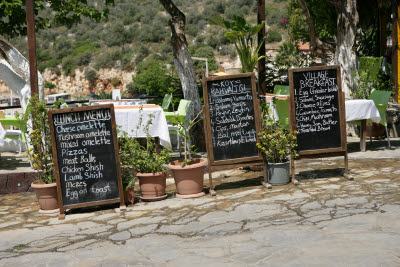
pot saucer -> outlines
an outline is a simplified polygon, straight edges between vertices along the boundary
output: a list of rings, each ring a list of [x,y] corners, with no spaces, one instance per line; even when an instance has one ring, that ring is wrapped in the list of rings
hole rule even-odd
[[[205,195],[205,192],[199,192],[201,193],[191,194],[185,195],[181,195],[177,193],[176,192],[176,197],[179,198],[185,199],[188,198],[195,198],[200,197]]]
[[[39,214],[50,214],[59,213],[60,211],[58,208],[57,209],[45,210],[39,209]]]
[[[143,201],[149,202],[153,201],[157,201],[162,200],[166,198],[167,198],[167,194],[160,196],[140,196],[140,199]]]

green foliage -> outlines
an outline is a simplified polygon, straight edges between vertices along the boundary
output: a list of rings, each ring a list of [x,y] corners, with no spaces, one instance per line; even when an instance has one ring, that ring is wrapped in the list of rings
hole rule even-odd
[[[143,93],[150,94],[157,94],[163,91],[167,91],[171,84],[171,78],[165,65],[163,62],[155,59],[150,59],[137,64],[137,74],[132,78],[133,84],[132,86],[129,86],[129,92],[132,94],[139,94]]]
[[[289,40],[285,41],[280,47],[277,55],[275,59],[276,61],[277,66],[282,67],[288,69],[292,67],[300,67],[304,66],[305,62],[305,60],[301,54],[302,53],[299,53],[297,44],[294,43]]]
[[[276,8],[267,8],[266,11],[266,21],[268,25],[272,25],[276,24],[280,25],[281,23],[281,21],[284,16],[280,9]]]
[[[267,43],[278,42],[282,41],[282,37],[280,33],[277,31],[273,30],[269,30],[267,33],[267,37],[268,36],[266,40],[267,40]]]
[[[142,107],[139,112],[140,114],[139,122],[137,126],[137,130],[143,127],[146,134],[146,141],[145,145],[142,145],[137,138],[130,137],[126,132],[122,131],[119,132],[120,137],[118,139],[120,153],[120,157],[122,176],[123,184],[126,189],[134,185],[136,180],[136,173],[148,173],[165,172],[169,169],[164,165],[171,160],[169,149],[162,149],[159,154],[156,151],[154,138],[150,137],[149,132],[149,128],[152,123],[152,117],[150,114],[150,118],[144,125],[142,114]]]
[[[331,1],[321,0],[305,0],[305,3],[312,17],[313,17],[317,35],[320,40],[333,42],[336,35],[337,16],[335,8]],[[288,4],[288,8],[287,12],[288,16],[287,20],[287,24],[289,35],[296,41],[300,41],[307,42],[310,40],[309,35],[309,25],[297,1],[298,0],[290,0]]]
[[[242,72],[252,72],[256,65],[259,60],[266,56],[262,56],[258,57],[258,52],[262,45],[264,45],[264,41],[263,39],[257,47],[256,36],[263,26],[265,22],[252,27],[249,25],[243,17],[235,16],[233,21],[228,21],[220,16],[215,16],[209,19],[210,24],[218,25],[225,28],[229,31],[225,35],[225,37],[235,44],[240,60],[242,64]]]
[[[74,73],[74,71],[77,67],[77,59],[74,57],[67,57],[62,60],[62,67],[66,75],[70,75]]]
[[[97,21],[107,16],[109,11],[107,8],[100,10],[88,5],[87,0],[76,0],[72,1],[56,0],[49,1],[43,0],[45,1],[35,1],[34,10],[35,8],[35,25],[36,29],[42,29],[61,24],[70,25],[81,20],[81,16],[88,17]],[[0,35],[6,34],[11,37],[26,35],[26,20],[25,1],[19,0],[14,0],[10,1],[0,1],[0,13],[2,17],[0,21]],[[36,16],[41,11],[45,11],[52,15],[50,16]],[[110,0],[105,0],[106,6],[113,4],[114,1]]]
[[[98,75],[96,71],[92,69],[87,69],[89,70],[86,70],[84,74],[86,79],[91,83],[93,83],[98,79]]]
[[[44,88],[53,89],[57,86],[53,83],[46,81],[44,84]]]
[[[39,171],[39,176],[42,181],[47,184],[54,183],[55,181],[51,137],[48,116],[48,110],[54,109],[51,107],[46,109],[46,104],[44,101],[40,101],[37,94],[29,99],[29,103],[25,115],[17,114],[17,117],[20,122],[28,127],[29,139],[28,138],[29,147],[27,150],[28,157],[32,164],[35,170]],[[33,126],[27,123],[30,119],[33,125]],[[61,103],[57,102],[53,106],[57,106]]]
[[[191,47],[189,48],[190,52],[193,57],[207,58],[208,60],[208,65],[209,71],[213,71],[217,69],[217,64],[215,58],[214,51],[211,46],[205,45],[196,45],[198,46]],[[197,60],[193,60],[196,71],[197,73],[201,70],[205,71],[206,63],[203,61]]]
[[[98,88],[97,94],[93,94],[93,99],[112,99],[112,92],[108,93],[106,91],[99,89]]]
[[[263,127],[262,131],[258,134],[259,140],[257,146],[260,150],[266,162],[275,163],[279,163],[286,162],[290,155],[294,158],[298,157],[298,153],[296,149],[297,145],[297,136],[298,132],[295,131],[291,133],[285,130],[280,127],[279,122],[274,122],[272,118],[268,113],[268,108],[265,103],[262,109]]]
[[[121,82],[118,77],[113,77],[111,80],[111,84],[115,87],[119,86],[121,83]]]

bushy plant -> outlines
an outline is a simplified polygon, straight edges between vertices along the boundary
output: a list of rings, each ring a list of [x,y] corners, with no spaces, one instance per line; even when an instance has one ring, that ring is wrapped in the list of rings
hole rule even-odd
[[[27,125],[27,129],[29,137],[28,140],[28,147],[27,151],[28,157],[31,162],[34,169],[38,171],[40,179],[43,183],[49,184],[55,182],[54,167],[52,150],[52,146],[48,116],[48,110],[60,107],[60,102],[58,101],[54,103],[53,107],[46,107],[46,103],[44,101],[40,101],[38,95],[30,98],[25,115],[17,114],[17,117],[21,124]]]
[[[146,141],[144,145],[140,143],[138,139],[130,137],[125,131],[119,131],[120,136],[118,139],[120,154],[121,169],[123,184],[125,188],[132,187],[135,183],[137,178],[135,173],[147,173],[166,172],[168,169],[165,164],[170,161],[170,149],[162,149],[158,154],[155,147],[155,140],[149,134],[149,128],[152,123],[152,115],[150,115],[150,119],[143,125],[142,114],[142,109],[139,110],[140,117],[137,129],[144,127],[144,131],[146,134]]]
[[[296,149],[297,145],[297,136],[298,132],[294,131],[293,133],[287,131],[281,128],[279,122],[274,122],[273,118],[268,114],[268,109],[265,105],[262,112],[263,116],[263,126],[262,131],[258,134],[259,140],[257,146],[260,150],[266,162],[273,163],[279,163],[286,162],[290,156],[294,158],[298,157],[298,153]]]
[[[242,72],[252,72],[260,59],[265,58],[265,56],[258,56],[258,52],[262,45],[264,45],[264,40],[260,40],[257,46],[256,36],[263,26],[265,22],[264,21],[261,23],[252,27],[249,25],[243,17],[235,16],[233,21],[227,21],[220,16],[214,16],[208,21],[212,24],[220,26],[225,28],[229,31],[225,35],[225,37],[234,43],[242,65]]]

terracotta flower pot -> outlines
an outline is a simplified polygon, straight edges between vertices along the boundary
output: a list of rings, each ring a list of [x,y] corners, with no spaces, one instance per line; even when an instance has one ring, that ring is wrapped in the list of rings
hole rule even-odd
[[[370,137],[373,139],[378,139],[382,138],[385,134],[385,127],[382,125],[378,123],[368,123],[366,129],[367,127],[367,134],[366,134],[368,138]],[[370,132],[370,128],[371,130],[371,135]]]
[[[124,198],[125,202],[127,202],[133,205],[134,203],[134,187],[130,187],[130,188],[124,190]]]
[[[34,190],[38,199],[39,204],[40,208],[39,213],[59,213],[58,198],[57,189],[57,185],[56,183],[46,184],[41,183],[38,181],[34,181],[31,185],[31,186]]]
[[[140,188],[141,192],[141,196],[140,198],[144,201],[156,201],[161,200],[166,198],[167,196],[165,192],[166,186],[166,181],[167,173],[163,172],[159,172],[155,173],[138,173],[136,174],[139,180]]]
[[[194,159],[191,163],[187,164],[184,168],[181,164],[182,161],[175,161],[171,162],[168,166],[174,178],[178,194],[176,196],[180,198],[191,198],[203,196],[206,194],[203,191],[203,185],[204,173],[206,162],[204,159]]]

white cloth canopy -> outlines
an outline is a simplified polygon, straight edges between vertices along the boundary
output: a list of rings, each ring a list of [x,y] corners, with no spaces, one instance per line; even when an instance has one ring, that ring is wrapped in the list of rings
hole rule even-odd
[[[139,108],[134,106],[130,109],[127,105],[120,108],[115,107],[115,113],[116,125],[121,127],[119,129],[127,132],[130,136],[135,137],[146,137],[146,133],[144,129],[149,119],[151,119],[152,123],[149,127],[149,132],[150,136],[155,137],[160,137],[160,145],[170,148],[171,145],[167,122],[163,111],[161,107],[154,107],[154,105],[148,105],[152,107],[147,107],[144,104],[141,113]],[[141,116],[142,118],[141,126],[137,129],[137,125],[139,124],[140,118]],[[155,117],[150,118],[151,113]]]

